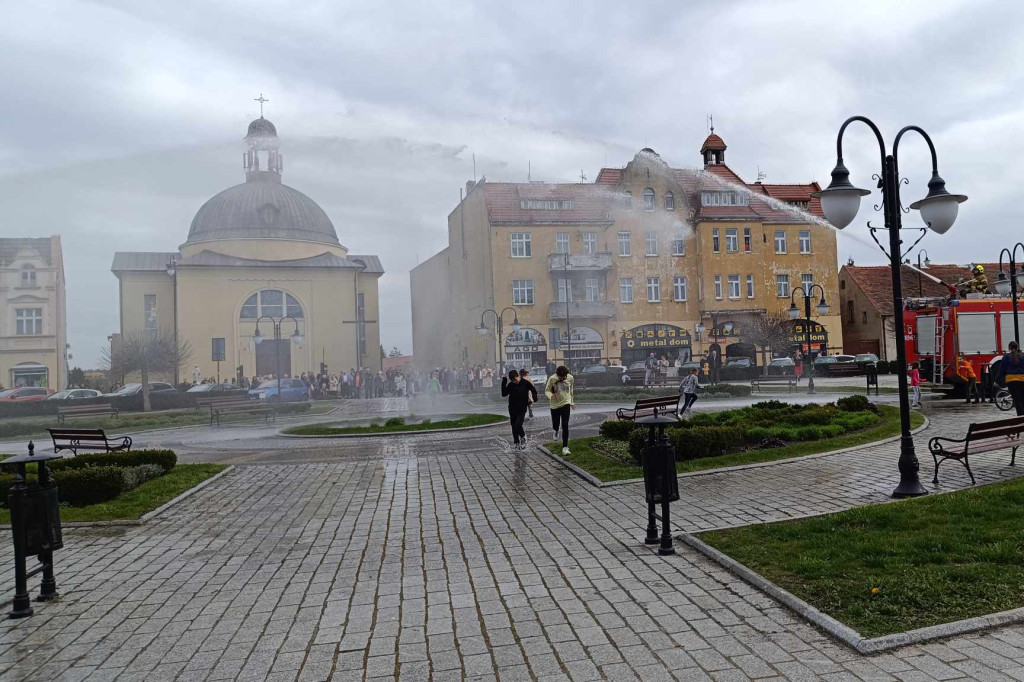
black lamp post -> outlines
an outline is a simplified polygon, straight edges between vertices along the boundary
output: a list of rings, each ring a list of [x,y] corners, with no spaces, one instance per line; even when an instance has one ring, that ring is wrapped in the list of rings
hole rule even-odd
[[[481,315],[481,320],[480,324],[477,328],[478,333],[482,336],[486,336],[489,331],[484,322],[485,315],[488,313],[494,314],[495,322],[496,341],[498,346],[499,364],[499,373],[503,374],[505,370],[502,349],[504,343],[503,328],[503,316],[505,312],[511,310],[514,316],[513,323],[513,330],[519,333],[521,326],[516,310],[511,307],[504,307],[500,313],[492,309],[485,310]]]
[[[815,289],[818,289],[821,295],[820,300],[816,307],[817,312],[822,316],[828,315],[830,308],[825,299],[825,293],[823,287],[819,284],[812,284],[810,288],[799,287],[791,292],[791,305],[789,309],[789,315],[792,320],[798,320],[800,313],[795,303],[795,296],[799,291],[804,302],[805,336],[807,348],[804,358],[808,379],[808,394],[814,394],[813,367],[811,345],[811,328],[810,324],[811,310],[811,297]]]
[[[1016,254],[1018,247],[1024,256],[1024,243],[1017,242],[1012,249],[1003,248],[1000,254],[998,281],[994,284],[997,293],[1004,296],[1008,293],[1011,295],[1014,324],[1014,340],[1020,345],[1018,314],[1018,291],[1024,291],[1024,267],[1018,273],[1017,268]],[[1003,258],[1005,254],[1008,258],[1010,273],[1008,278],[1003,269]]]
[[[290,319],[294,324],[294,331],[290,340],[301,348],[304,339],[299,330],[299,324],[296,318],[289,316],[285,316],[279,319],[264,315],[260,317],[256,320],[256,327],[252,338],[254,343],[258,344],[262,342],[263,338],[260,333],[259,324],[264,319],[269,320],[272,325],[275,344],[276,378],[278,393],[278,397],[279,401],[281,397],[281,351],[279,343],[282,339],[281,327],[284,321]]]
[[[813,195],[820,198],[823,212],[831,224],[841,230],[856,218],[862,196],[870,194],[870,190],[857,188],[850,183],[848,170],[843,163],[842,140],[846,128],[856,120],[867,125],[875,135],[880,149],[882,170],[880,176],[875,175],[882,193],[884,227],[889,233],[888,252],[875,235],[877,228],[868,223],[871,235],[890,261],[895,322],[894,326],[897,357],[901,424],[901,452],[899,460],[900,482],[893,492],[893,497],[900,498],[928,494],[919,481],[919,466],[910,429],[910,411],[907,380],[907,369],[900,270],[903,255],[901,238],[903,206],[900,197],[901,180],[898,169],[898,146],[907,131],[915,131],[923,137],[931,151],[932,173],[926,196],[908,207],[919,211],[927,228],[915,228],[922,232],[911,248],[924,237],[929,228],[938,234],[946,233],[956,220],[959,204],[967,200],[965,195],[949,194],[937,170],[937,157],[933,143],[925,131],[918,126],[906,126],[895,136],[891,155],[887,153],[882,135],[874,122],[862,116],[853,116],[843,123],[837,136],[837,163],[831,174],[832,180],[828,188]]]

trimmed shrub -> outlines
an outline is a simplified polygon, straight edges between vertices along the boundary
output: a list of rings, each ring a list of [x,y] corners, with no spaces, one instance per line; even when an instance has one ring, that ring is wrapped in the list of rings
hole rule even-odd
[[[773,400],[761,401],[754,404],[750,407],[756,410],[790,410],[794,407],[800,407],[774,399]]]
[[[737,448],[743,443],[744,433],[741,428],[735,427],[698,426],[686,429],[670,430],[670,439],[675,449],[678,458],[684,460],[721,456]]]
[[[747,397],[751,395],[751,386],[743,384],[718,383],[705,385],[701,387],[700,392],[711,394],[729,395],[735,397]]]
[[[393,427],[391,428],[398,427],[405,425],[405,419],[401,417],[393,417],[386,420],[384,424],[384,428]]]
[[[144,464],[138,466],[122,468],[122,472],[124,483],[123,492],[129,491],[148,481],[164,475],[165,471],[160,465],[154,464]]]
[[[612,440],[629,441],[632,431],[639,428],[633,421],[607,420],[602,423],[599,428],[599,432],[601,436]]]
[[[104,502],[114,499],[125,490],[125,468],[114,466],[92,466],[79,469],[64,470],[54,473],[60,501],[74,507],[81,507]]]
[[[841,398],[836,401],[836,405],[838,409],[848,412],[860,412],[870,410],[870,402],[865,396],[859,395],[853,395]]]
[[[74,457],[51,461],[48,465],[55,474],[59,471],[75,470],[96,466],[132,467],[148,464],[154,464],[160,466],[165,473],[173,469],[177,462],[176,454],[170,450],[144,450],[131,451],[129,452],[97,453],[84,453]]]
[[[647,438],[647,434],[646,429],[639,427],[630,432],[628,440],[630,454],[636,464],[642,464],[642,451],[645,445]]]

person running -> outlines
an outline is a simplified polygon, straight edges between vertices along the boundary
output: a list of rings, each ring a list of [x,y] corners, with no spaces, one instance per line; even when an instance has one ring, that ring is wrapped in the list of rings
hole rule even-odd
[[[553,434],[553,439],[557,440],[561,430],[562,450],[562,455],[570,455],[569,444],[569,420],[571,409],[575,408],[573,393],[574,378],[565,366],[558,366],[555,374],[548,378],[545,387],[545,394],[549,401],[552,420]]]
[[[528,368],[525,367],[519,370],[519,375],[521,379],[533,385],[533,383],[530,377]],[[528,419],[532,420],[534,416],[532,407],[536,399],[536,391],[534,391],[534,397],[528,401]]]
[[[1016,341],[1010,341],[1009,346],[1009,352],[1003,356],[999,364],[997,382],[1001,385],[1005,385],[1011,394],[1017,416],[1024,416],[1024,354],[1022,354]]]
[[[977,385],[977,377],[971,364],[965,358],[962,354],[958,357],[957,370],[959,376],[966,384],[966,403],[970,405],[972,393],[973,395],[975,404],[980,403],[980,397]]]
[[[687,412],[692,412],[692,406],[696,401],[698,397],[697,391],[700,387],[697,368],[693,368],[690,373],[680,382],[679,386],[680,394],[684,396],[684,404],[678,411],[679,416]]]
[[[523,424],[527,413],[531,395],[535,400],[538,392],[530,381],[524,380],[516,370],[510,370],[507,377],[502,377],[501,395],[508,398],[508,408],[515,449],[520,450],[524,449],[526,436]]]
[[[911,407],[920,407],[921,392],[920,388],[921,380],[919,370],[920,366],[919,362],[914,362],[909,373],[911,386],[913,394]]]

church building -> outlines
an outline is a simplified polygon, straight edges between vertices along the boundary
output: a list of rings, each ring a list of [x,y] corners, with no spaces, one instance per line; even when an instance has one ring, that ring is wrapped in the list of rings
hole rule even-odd
[[[379,370],[381,365],[378,314],[378,278],[384,273],[379,258],[371,255],[352,255],[340,242],[330,218],[314,200],[281,182],[284,165],[275,125],[262,116],[249,124],[243,155],[245,182],[219,192],[200,207],[191,224],[186,241],[174,252],[116,252],[111,269],[119,281],[120,334],[149,330],[175,332],[191,346],[192,356],[174,379],[190,382],[196,364],[204,377],[263,376],[296,376],[307,371],[318,372],[322,361],[331,373],[361,367]]]

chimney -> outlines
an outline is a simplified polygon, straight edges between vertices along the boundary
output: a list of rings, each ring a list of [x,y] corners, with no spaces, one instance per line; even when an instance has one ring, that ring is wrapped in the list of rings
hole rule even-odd
[[[471,180],[466,182],[466,192],[467,196],[476,184],[475,181]]]

